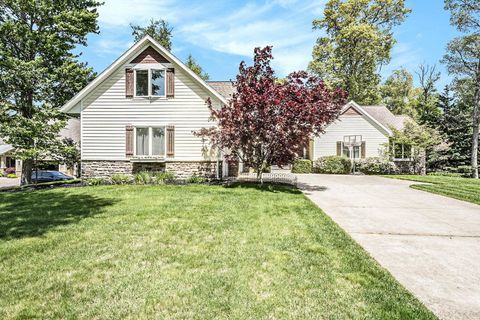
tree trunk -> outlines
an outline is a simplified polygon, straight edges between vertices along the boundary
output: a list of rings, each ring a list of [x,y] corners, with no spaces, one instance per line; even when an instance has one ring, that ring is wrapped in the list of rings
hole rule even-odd
[[[480,89],[476,90],[474,105],[473,114],[473,124],[472,147],[471,162],[472,170],[472,174],[473,178],[477,179],[479,178],[478,159],[478,150],[480,123],[480,95]]]
[[[21,185],[32,184],[32,179],[33,163],[33,159],[29,159],[22,161],[22,168]]]

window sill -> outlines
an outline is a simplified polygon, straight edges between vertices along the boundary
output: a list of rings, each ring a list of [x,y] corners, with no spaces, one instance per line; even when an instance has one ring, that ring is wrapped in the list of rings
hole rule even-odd
[[[131,158],[130,157],[130,162],[164,162],[166,161],[166,157],[164,156],[135,156]]]
[[[169,98],[165,96],[135,96],[130,98],[130,99],[139,100],[168,100]]]

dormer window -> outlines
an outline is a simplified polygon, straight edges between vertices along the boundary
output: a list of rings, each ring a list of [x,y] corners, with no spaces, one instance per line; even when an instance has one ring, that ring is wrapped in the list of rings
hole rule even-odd
[[[135,97],[146,97],[150,96],[159,97],[165,97],[166,88],[166,84],[165,69],[135,69]]]

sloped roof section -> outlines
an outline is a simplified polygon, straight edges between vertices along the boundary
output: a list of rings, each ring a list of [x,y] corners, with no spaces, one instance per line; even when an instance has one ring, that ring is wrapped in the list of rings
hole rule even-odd
[[[387,107],[383,106],[362,106],[363,109],[372,117],[379,122],[384,126],[388,128],[394,128],[398,130],[403,130],[404,126],[407,121],[413,121],[410,117],[403,115],[394,115]]]
[[[223,103],[227,103],[226,99],[218,92],[210,86],[169,51],[163,47],[155,40],[151,37],[147,35],[135,44],[116,60],[91,82],[61,108],[61,112],[69,112],[86,96],[112,74],[120,67],[124,64],[130,61],[136,57],[149,47],[151,47],[155,50],[157,50],[159,54],[172,63],[180,68],[184,72],[187,74],[202,87]]]
[[[207,81],[207,84],[220,94],[226,99],[230,99],[235,91],[235,87],[233,82],[231,81]]]
[[[14,149],[12,145],[8,144],[1,144],[2,141],[0,141],[0,155],[3,155],[13,150]]]

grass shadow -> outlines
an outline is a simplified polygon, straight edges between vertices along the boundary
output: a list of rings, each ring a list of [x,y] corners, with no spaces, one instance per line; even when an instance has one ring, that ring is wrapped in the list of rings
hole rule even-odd
[[[235,182],[224,187],[226,188],[244,188],[253,189],[264,192],[269,192],[276,193],[280,192],[292,194],[301,194],[301,191],[296,187],[290,185],[280,184],[265,183],[261,185],[255,182]]]
[[[118,200],[102,198],[87,194],[73,194],[66,191],[55,192],[34,192],[8,193],[0,194],[0,240],[20,239],[19,238],[40,236],[49,231],[57,227],[69,224],[76,223],[85,218],[101,213],[103,208],[115,204]]]

